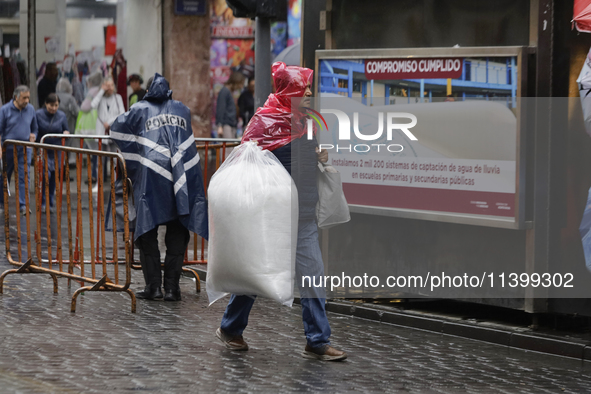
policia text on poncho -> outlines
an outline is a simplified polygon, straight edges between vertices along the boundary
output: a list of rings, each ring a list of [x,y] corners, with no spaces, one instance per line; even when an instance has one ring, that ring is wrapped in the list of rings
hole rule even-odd
[[[165,261],[165,275],[164,286],[166,291],[180,294],[178,283],[184,252],[189,239],[188,229],[208,239],[207,206],[203,185],[203,178],[197,150],[192,132],[190,110],[179,101],[172,100],[172,93],[165,78],[156,74],[147,94],[126,113],[118,117],[112,125],[110,135],[119,147],[126,162],[129,177],[133,184],[136,213],[135,238],[139,249],[146,282],[146,287],[149,297],[142,297],[141,292],[136,295],[141,298],[159,298],[160,294],[160,256],[157,244],[157,226],[167,224],[167,255]]]

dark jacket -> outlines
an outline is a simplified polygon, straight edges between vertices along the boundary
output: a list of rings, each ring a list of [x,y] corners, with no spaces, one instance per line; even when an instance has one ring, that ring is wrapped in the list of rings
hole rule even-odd
[[[220,91],[218,95],[217,101],[216,112],[216,124],[221,125],[228,125],[232,127],[237,127],[237,116],[236,118],[237,111],[233,96],[229,89],[225,85]]]
[[[309,140],[305,136],[294,140],[290,143],[274,150],[272,152],[279,160],[291,175],[298,190],[299,210],[299,220],[312,220],[316,218],[316,207],[318,200],[317,178],[318,160],[317,155],[315,150],[318,145],[316,139]]]
[[[61,134],[65,131],[69,131],[67,119],[65,113],[59,110],[53,115],[48,112],[46,108],[41,108],[36,111],[36,116],[38,127],[37,142],[41,142],[42,137],[47,134]],[[48,170],[52,172],[55,168],[54,161],[54,151],[48,148]],[[61,145],[60,139],[53,139],[53,138],[43,142],[50,144]]]
[[[59,110],[54,114],[49,113],[46,108],[41,108],[36,111],[36,116],[38,127],[37,142],[40,142],[42,137],[47,134],[61,134],[65,131],[70,131],[66,115],[63,111]],[[52,143],[61,144],[58,140],[51,139],[45,143]]]
[[[135,239],[161,224],[177,219],[188,229],[207,239],[208,235],[207,210],[201,167],[191,125],[190,110],[180,102],[172,99],[172,93],[165,78],[157,73],[150,88],[143,99],[117,118],[112,125],[110,135],[112,140],[116,142],[126,162],[128,176],[133,183],[136,216]]]
[[[250,90],[246,89],[240,95],[238,100],[239,114],[243,121],[243,125],[246,126],[254,114],[254,97]]]

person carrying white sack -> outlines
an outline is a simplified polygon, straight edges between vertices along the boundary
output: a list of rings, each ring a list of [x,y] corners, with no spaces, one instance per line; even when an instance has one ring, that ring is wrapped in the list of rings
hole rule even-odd
[[[292,100],[301,98],[299,108],[309,107],[311,94],[310,87],[313,73],[310,69],[286,65],[281,62],[273,63],[272,70],[276,93],[270,95],[264,106],[257,110],[244,133],[242,142],[256,141],[259,146],[272,152],[291,175],[298,190],[299,212],[296,258],[296,277],[301,295],[302,316],[307,343],[303,353],[304,357],[328,361],[344,360],[348,354],[332,347],[329,340],[331,332],[325,309],[325,293],[323,288],[310,288],[302,287],[301,277],[324,277],[324,268],[318,238],[318,229],[316,221],[316,206],[318,201],[317,172],[318,161],[325,163],[328,159],[327,152],[318,153],[316,138],[308,141],[306,131],[307,114],[298,110],[292,112]],[[242,351],[248,350],[248,346],[242,335],[248,323],[249,314],[255,300],[253,296],[239,295],[232,295],[216,334],[228,349]]]

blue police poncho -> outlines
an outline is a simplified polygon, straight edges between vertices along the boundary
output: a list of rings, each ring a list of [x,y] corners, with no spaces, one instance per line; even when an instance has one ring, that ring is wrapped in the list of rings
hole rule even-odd
[[[120,149],[126,162],[128,176],[133,183],[134,201],[136,210],[135,239],[159,225],[178,218],[187,229],[198,234],[203,238],[208,239],[208,226],[207,203],[204,192],[202,172],[191,126],[190,110],[179,101],[172,100],[172,92],[166,79],[157,73],[147,94],[127,112],[119,116],[111,126],[110,136]]]

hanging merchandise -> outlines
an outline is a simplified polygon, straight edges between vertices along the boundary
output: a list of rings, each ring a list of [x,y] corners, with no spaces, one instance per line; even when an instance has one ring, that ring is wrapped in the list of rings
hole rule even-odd
[[[12,71],[13,77],[13,82],[15,87],[20,85],[22,84],[19,69],[18,69],[16,60],[13,56],[10,60],[10,66]]]
[[[112,71],[113,78],[116,84],[116,88],[117,92],[121,97],[125,97],[124,102],[125,111],[129,110],[128,109],[127,94],[127,69],[126,60],[123,55],[122,49],[118,49],[115,53],[112,61],[110,67]]]
[[[22,60],[17,60],[17,68],[19,72],[20,76],[20,84],[23,85],[27,85],[28,87],[28,82],[27,67],[25,61],[21,59]]]
[[[12,69],[8,58],[4,58],[2,66],[3,75],[3,79],[6,99],[9,100],[13,97],[13,93],[16,86],[14,86],[14,79],[12,73]]]

